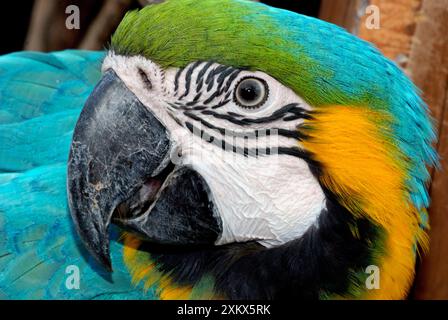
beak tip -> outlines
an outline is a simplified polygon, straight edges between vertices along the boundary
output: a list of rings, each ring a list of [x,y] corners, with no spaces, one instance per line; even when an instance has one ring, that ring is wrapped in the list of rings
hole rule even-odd
[[[77,226],[78,233],[82,242],[90,255],[94,258],[96,262],[109,272],[112,272],[112,264],[110,254],[110,246],[109,239],[106,232],[102,232],[92,231],[97,229],[87,228],[83,228],[78,225]],[[77,221],[77,219],[74,220]]]
[[[112,264],[110,256],[109,251],[108,249],[99,251],[95,250],[91,250],[91,254],[95,257],[96,260],[106,271],[111,272],[113,271]]]
[[[113,271],[112,265],[110,257],[106,257],[108,258],[102,260],[101,262],[103,266],[106,270],[106,271],[112,273],[110,272],[114,272]]]

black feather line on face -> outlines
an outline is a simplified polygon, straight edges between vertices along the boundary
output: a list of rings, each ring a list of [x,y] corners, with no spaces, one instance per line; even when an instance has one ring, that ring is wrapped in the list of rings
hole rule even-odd
[[[274,112],[268,116],[257,118],[247,118],[242,115],[230,112],[231,113],[224,114],[211,110],[206,110],[202,111],[202,114],[215,117],[215,118],[227,121],[241,126],[245,126],[253,124],[263,124],[273,122],[277,120],[289,121],[299,119],[310,119],[311,117],[308,111],[300,107],[300,104],[293,103],[284,106]],[[212,107],[213,110],[217,107]]]
[[[246,157],[249,156],[253,157],[275,155],[287,155],[296,157],[305,160],[309,165],[310,169],[314,175],[319,175],[320,173],[318,164],[313,161],[310,154],[305,150],[295,147],[276,147],[272,148],[268,147],[260,148],[253,148],[241,147],[231,144],[208,133],[187,121],[184,126],[193,134],[199,137],[206,142],[211,143],[225,151],[229,151],[243,155]],[[184,114],[194,120],[198,121],[204,126],[213,130],[222,135],[229,135],[227,136],[244,138],[245,140],[256,139],[262,136],[267,136],[271,135],[271,130],[280,136],[300,140],[306,136],[297,131],[294,131],[282,129],[255,130],[251,132],[239,132],[225,131],[225,129],[217,127],[211,124],[197,116],[187,111]]]
[[[184,111],[184,115],[196,121],[202,125],[219,133],[223,135],[227,134],[233,137],[258,138],[258,137],[267,136],[271,135],[271,131],[281,136],[294,139],[298,141],[302,141],[304,139],[308,137],[299,130],[290,130],[281,128],[263,129],[264,130],[254,129],[251,131],[238,132],[226,129],[213,125],[199,116],[189,111]],[[187,122],[186,125],[193,134],[194,127],[198,133],[200,130]],[[192,110],[202,110],[203,107],[196,107]],[[295,155],[294,153],[290,155]],[[287,154],[286,152],[283,154]]]
[[[189,67],[186,73],[185,80],[185,91],[183,95],[179,97],[179,100],[181,100],[189,94],[190,90],[191,81],[192,75],[195,70],[201,63],[202,62],[195,62]]]

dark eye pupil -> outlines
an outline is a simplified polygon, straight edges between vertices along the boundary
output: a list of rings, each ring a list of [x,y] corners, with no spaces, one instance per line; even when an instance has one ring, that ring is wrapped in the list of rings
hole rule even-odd
[[[267,99],[268,93],[269,93],[267,85],[265,81],[261,79],[255,78],[243,78],[239,83],[235,91],[234,100],[240,107],[247,108],[257,108],[264,104]]]
[[[244,83],[240,88],[240,96],[243,100],[247,102],[251,102],[257,100],[260,95],[261,88],[257,84],[253,83]]]

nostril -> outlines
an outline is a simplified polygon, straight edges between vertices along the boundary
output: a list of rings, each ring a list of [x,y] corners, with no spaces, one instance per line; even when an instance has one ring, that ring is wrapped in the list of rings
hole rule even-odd
[[[151,90],[152,88],[152,83],[147,74],[143,69],[139,68],[138,67],[138,71],[139,75],[147,89]]]

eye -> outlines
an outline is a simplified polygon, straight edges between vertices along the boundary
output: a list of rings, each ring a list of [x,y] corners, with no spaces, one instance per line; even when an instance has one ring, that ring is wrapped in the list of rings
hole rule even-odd
[[[255,109],[261,107],[266,101],[269,95],[269,91],[267,83],[262,79],[252,77],[248,77],[240,80],[240,82],[238,83],[234,92],[234,102],[241,107],[251,109]]]

